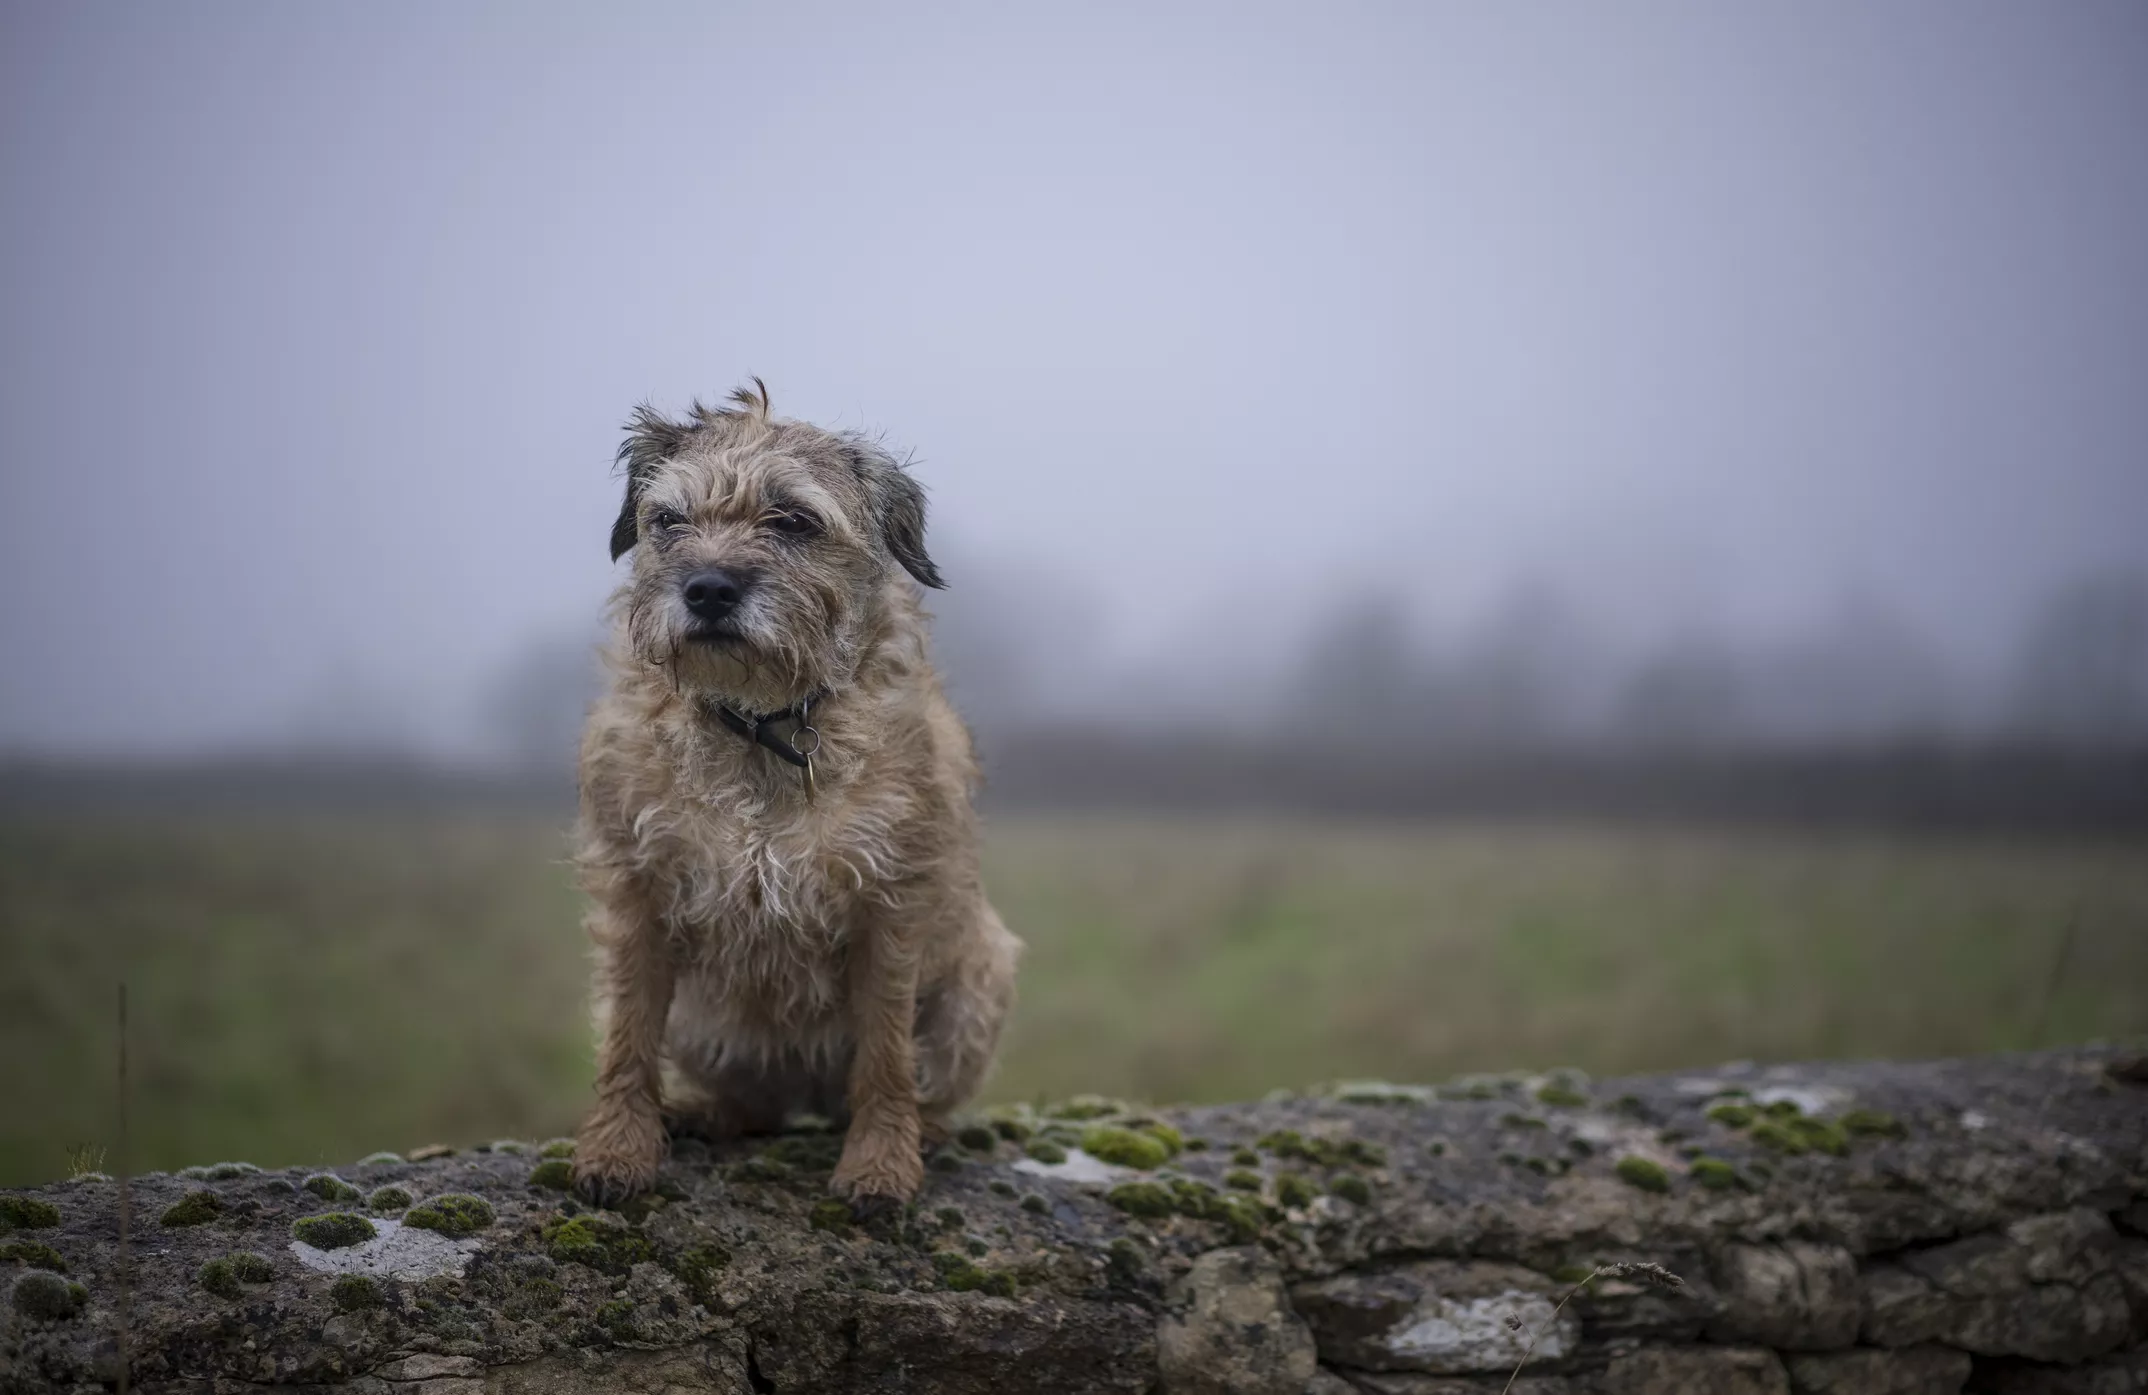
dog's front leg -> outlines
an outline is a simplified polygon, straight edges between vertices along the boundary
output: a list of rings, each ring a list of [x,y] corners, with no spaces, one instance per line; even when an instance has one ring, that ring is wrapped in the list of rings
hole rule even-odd
[[[860,1215],[910,1200],[923,1181],[913,1036],[918,972],[918,957],[893,927],[874,927],[857,936],[851,947],[846,984],[855,1051],[847,1088],[852,1115],[842,1155],[831,1181],[832,1191],[851,1200]]]
[[[606,906],[593,917],[591,931],[599,950],[599,985],[607,1010],[599,1051],[597,1101],[578,1136],[574,1165],[576,1187],[584,1198],[600,1206],[614,1206],[653,1185],[664,1154],[665,1134],[661,1114],[661,1054],[675,977],[669,943],[656,918],[619,906]]]

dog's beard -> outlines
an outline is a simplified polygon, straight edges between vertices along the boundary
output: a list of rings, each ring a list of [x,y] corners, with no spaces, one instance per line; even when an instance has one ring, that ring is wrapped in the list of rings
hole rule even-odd
[[[830,665],[823,660],[818,646],[786,641],[787,628],[763,606],[748,604],[727,624],[708,628],[674,604],[664,604],[629,615],[636,650],[649,666],[666,674],[672,687],[684,696],[711,697],[754,713],[785,710],[804,697],[835,685]]]

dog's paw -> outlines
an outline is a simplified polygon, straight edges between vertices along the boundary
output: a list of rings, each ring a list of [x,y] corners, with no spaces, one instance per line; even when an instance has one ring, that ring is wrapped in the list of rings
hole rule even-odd
[[[602,1208],[614,1208],[654,1185],[664,1152],[664,1134],[661,1121],[653,1118],[619,1117],[592,1119],[578,1139],[574,1160],[574,1188],[585,1201]]]
[[[865,1214],[880,1202],[897,1207],[913,1198],[923,1182],[924,1166],[916,1147],[905,1138],[889,1144],[854,1136],[848,1143],[830,1181],[831,1192],[851,1202],[854,1214]]]

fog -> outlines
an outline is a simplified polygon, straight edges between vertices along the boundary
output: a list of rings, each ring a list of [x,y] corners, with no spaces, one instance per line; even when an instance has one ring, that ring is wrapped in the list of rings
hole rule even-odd
[[[673,408],[760,374],[781,414],[886,433],[930,489],[945,655],[959,698],[989,730],[1048,723],[1424,727],[1455,741],[1807,739],[2012,729],[2137,740],[2148,718],[2148,9],[2121,3],[1844,5],[945,7],[11,5],[1,18],[0,751],[49,755],[400,747],[453,759],[554,760],[570,731],[604,594],[619,422],[638,400]]]

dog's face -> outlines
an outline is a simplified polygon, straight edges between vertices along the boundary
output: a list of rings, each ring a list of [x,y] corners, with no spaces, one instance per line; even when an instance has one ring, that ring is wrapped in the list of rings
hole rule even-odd
[[[625,502],[611,535],[612,556],[635,553],[623,614],[628,644],[643,662],[667,672],[680,691],[710,694],[756,712],[778,711],[823,688],[841,687],[852,674],[899,566],[927,586],[943,585],[924,548],[924,501],[921,489],[883,449],[862,439],[770,417],[765,390],[734,393],[731,407],[715,411],[696,404],[688,422],[669,421],[644,408],[633,417],[619,457],[628,474]]]

